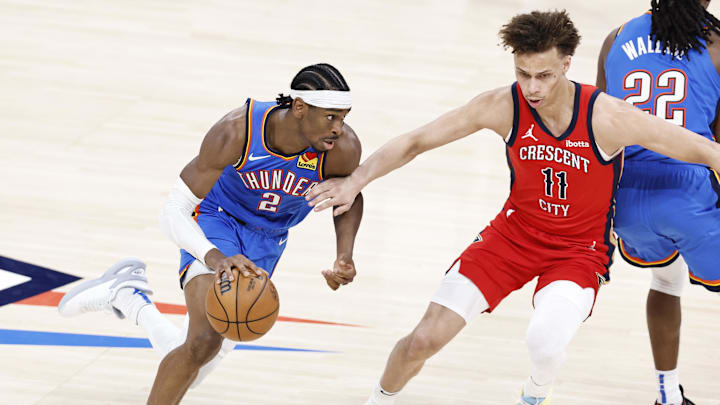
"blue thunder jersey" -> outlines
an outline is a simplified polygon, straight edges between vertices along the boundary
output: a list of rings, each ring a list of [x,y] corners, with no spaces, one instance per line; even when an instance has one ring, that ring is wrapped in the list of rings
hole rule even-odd
[[[275,102],[260,102],[249,98],[247,102],[246,143],[242,157],[233,165],[227,166],[201,205],[201,209],[212,210],[221,210],[252,227],[270,234],[279,234],[303,220],[311,210],[304,198],[311,188],[323,180],[322,176],[325,152],[318,152],[310,147],[296,155],[285,155],[273,150],[266,143],[266,128],[269,116],[279,108]]]
[[[716,107],[720,98],[720,78],[707,52],[699,52],[692,50],[686,55],[678,55],[674,58],[668,51],[663,55],[658,43],[653,42],[650,36],[652,16],[650,12],[629,21],[620,28],[605,62],[606,93],[624,100],[649,113],[654,114],[668,121],[686,128],[709,139],[713,139],[712,123],[716,115]],[[687,164],[634,145],[625,148],[625,160],[662,161],[666,163]]]

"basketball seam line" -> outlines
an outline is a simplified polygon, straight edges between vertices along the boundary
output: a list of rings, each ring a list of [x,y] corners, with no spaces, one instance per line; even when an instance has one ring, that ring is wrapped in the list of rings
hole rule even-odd
[[[213,291],[217,301],[222,309],[226,318],[229,318],[228,314],[229,315],[224,307],[223,303],[218,296],[216,285],[213,286]],[[219,332],[222,336],[222,334],[227,333],[230,327],[230,323],[226,324],[226,328],[223,332]],[[207,308],[207,303],[206,305],[206,315],[209,315],[214,318],[219,320],[221,320],[217,318],[208,313]]]
[[[251,329],[249,323],[247,323],[248,321],[249,314],[258,301],[259,299],[263,294],[266,288],[269,281],[269,278],[265,277],[265,282],[261,290],[256,297],[255,301],[249,307],[245,317],[246,319],[246,327],[249,331],[253,333],[258,333]],[[279,310],[279,305],[278,308]],[[274,310],[273,313],[275,312]],[[239,324],[238,327],[239,329]]]
[[[216,320],[230,324],[245,324],[252,323],[263,320],[267,318],[272,316],[274,313],[278,312],[279,307],[275,309],[272,312],[267,315],[260,318],[246,321],[231,321],[219,318],[207,312],[207,316],[211,317]],[[252,332],[255,333],[257,332]]]

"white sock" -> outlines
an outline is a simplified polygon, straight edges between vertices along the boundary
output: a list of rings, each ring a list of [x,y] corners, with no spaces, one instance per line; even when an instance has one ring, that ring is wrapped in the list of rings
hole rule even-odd
[[[138,311],[137,318],[137,324],[145,330],[153,347],[163,358],[171,351],[183,343],[186,339],[186,331],[179,328],[172,323],[163,315],[158,310],[153,304],[143,306]]]
[[[536,398],[544,398],[548,396],[552,387],[552,381],[548,383],[543,385],[538,385],[530,375],[526,381],[523,386],[523,396],[531,397]]]
[[[372,394],[368,400],[365,405],[393,405],[395,401],[396,396],[398,392],[393,393],[385,391],[379,383],[374,389]]]
[[[656,381],[658,384],[658,395],[657,400],[660,404],[677,405],[682,405],[683,401],[682,394],[679,388],[679,380],[678,369],[664,371],[656,370]]]
[[[136,324],[137,324],[138,311],[145,306],[152,305],[152,303],[145,293],[134,288],[122,288],[117,292],[116,296],[111,303],[113,307],[121,311],[124,316]]]

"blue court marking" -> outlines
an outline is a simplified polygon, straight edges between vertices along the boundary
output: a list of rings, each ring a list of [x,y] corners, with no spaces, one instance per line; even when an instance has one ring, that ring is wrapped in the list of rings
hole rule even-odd
[[[0,344],[9,345],[65,346],[92,347],[135,348],[152,348],[149,339],[99,335],[65,333],[34,331],[7,329],[0,329]],[[241,344],[237,344],[234,350],[273,351],[300,352],[333,353],[330,351],[293,348],[253,345]]]
[[[14,302],[19,301],[73,282],[80,279],[78,277],[39,266],[0,256],[0,269],[26,276],[32,278],[29,281],[0,291],[0,306],[6,305]]]

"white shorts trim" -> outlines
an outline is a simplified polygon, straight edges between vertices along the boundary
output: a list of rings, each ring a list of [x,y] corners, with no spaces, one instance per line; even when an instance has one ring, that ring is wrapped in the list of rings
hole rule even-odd
[[[182,287],[184,289],[188,282],[195,277],[206,274],[215,274],[215,271],[208,268],[208,267],[198,260],[194,260],[186,272]]]
[[[483,294],[471,280],[465,276],[459,273],[460,263],[459,259],[446,274],[440,286],[431,301],[449,309],[461,316],[467,324],[472,319],[489,308],[489,306]]]

